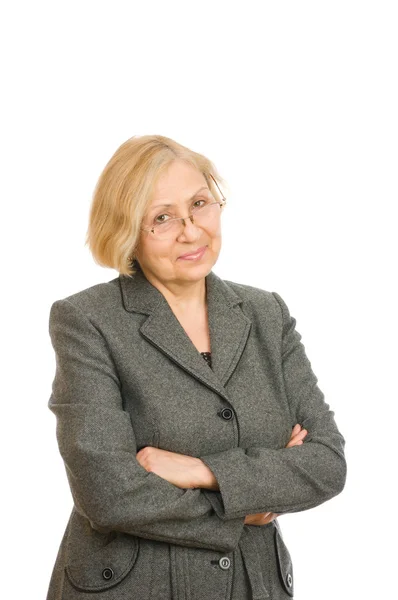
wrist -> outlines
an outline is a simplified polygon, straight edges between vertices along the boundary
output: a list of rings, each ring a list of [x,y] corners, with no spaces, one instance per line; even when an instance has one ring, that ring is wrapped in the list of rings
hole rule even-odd
[[[219,490],[218,482],[214,474],[211,470],[201,459],[196,459],[199,461],[198,463],[199,485],[196,486],[199,487],[211,490]]]

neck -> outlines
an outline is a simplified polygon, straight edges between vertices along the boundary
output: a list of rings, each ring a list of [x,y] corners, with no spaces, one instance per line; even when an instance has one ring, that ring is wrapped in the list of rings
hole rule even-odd
[[[152,277],[151,274],[145,274],[150,283],[160,291],[173,309],[182,313],[189,312],[197,312],[203,309],[207,305],[206,288],[206,280],[203,278],[197,281],[190,281],[181,283],[176,281],[160,281]]]

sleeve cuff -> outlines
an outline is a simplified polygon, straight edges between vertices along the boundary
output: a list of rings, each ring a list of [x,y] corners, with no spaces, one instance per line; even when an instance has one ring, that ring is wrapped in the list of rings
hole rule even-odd
[[[210,503],[216,514],[220,519],[225,520],[225,513],[224,506],[222,498],[221,493],[218,491],[203,489],[203,493],[207,498]]]
[[[208,467],[213,473],[219,485],[219,491],[211,491],[207,490],[207,496],[215,511],[221,520],[227,520],[245,517],[248,513],[242,510],[242,493],[245,495],[244,485],[242,485],[242,474],[238,466],[234,466],[239,464],[239,457],[246,454],[245,449],[236,447],[226,451],[200,458]],[[237,460],[234,460],[235,456]]]

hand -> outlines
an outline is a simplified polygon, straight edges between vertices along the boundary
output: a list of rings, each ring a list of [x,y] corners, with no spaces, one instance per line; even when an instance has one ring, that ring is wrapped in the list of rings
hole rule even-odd
[[[302,429],[300,424],[296,424],[292,430],[291,436],[286,448],[291,447],[298,445],[302,445],[304,437],[306,436],[308,432],[306,429]]]
[[[266,512],[264,513],[258,513],[246,515],[244,522],[245,525],[254,525],[258,526],[270,523],[270,522],[280,515],[272,512]]]
[[[138,461],[148,472],[152,472],[180,488],[191,488],[202,487],[205,464],[198,458],[165,450],[150,446],[146,446],[139,451],[136,456]]]
[[[258,525],[262,525],[270,523],[273,520],[280,515],[276,513],[268,512],[263,513],[258,513],[247,515],[246,516],[243,524]],[[302,445],[304,437],[308,434],[307,430],[301,428],[300,424],[296,424],[292,430],[291,436],[286,448],[289,448],[298,445]]]

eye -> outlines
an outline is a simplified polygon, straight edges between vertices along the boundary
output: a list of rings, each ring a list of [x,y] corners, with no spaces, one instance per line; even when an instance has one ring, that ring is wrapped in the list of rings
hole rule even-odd
[[[162,223],[166,221],[164,220],[159,220],[158,222],[158,218],[159,219],[162,217],[166,216],[165,212],[164,214],[161,214],[154,218],[154,223]]]
[[[210,203],[211,200],[208,198],[203,198],[196,200],[191,205],[195,208],[200,208],[205,204]],[[161,217],[164,217],[171,216],[166,213],[164,213],[157,215],[154,219],[154,224],[160,224],[165,222],[169,219],[161,219]],[[197,205],[197,203],[201,203],[200,202],[204,203],[201,205]],[[171,218],[176,218],[172,216]]]
[[[194,205],[198,202],[203,202],[205,204],[209,202],[209,200],[207,199],[201,199],[194,201],[193,205],[194,203]],[[199,208],[199,206],[196,207]]]

